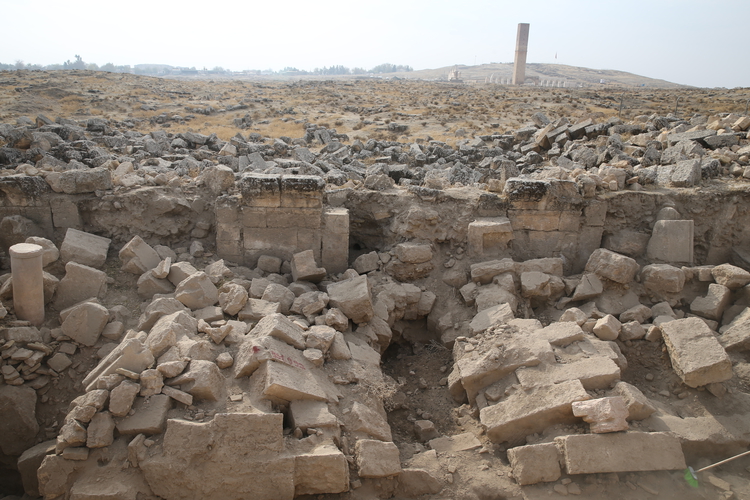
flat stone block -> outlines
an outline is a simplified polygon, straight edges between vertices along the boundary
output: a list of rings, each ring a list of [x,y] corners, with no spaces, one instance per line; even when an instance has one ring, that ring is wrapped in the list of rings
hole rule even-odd
[[[91,267],[98,268],[104,265],[111,240],[106,238],[74,229],[69,227],[60,249],[60,256],[64,262],[74,262]]]
[[[691,220],[660,220],[655,223],[647,248],[647,258],[652,261],[670,263],[685,263],[692,266],[693,260],[694,222]]]
[[[356,461],[359,471],[359,476],[365,478],[378,478],[396,475],[401,472],[401,468],[398,448],[391,442],[385,442],[374,440],[365,439],[357,441],[355,447]]]
[[[522,446],[509,449],[507,453],[510,464],[513,471],[513,476],[520,485],[526,485],[535,484],[541,482],[550,482],[557,481],[561,476],[561,468],[560,463],[561,457],[556,445],[553,443],[544,443],[542,444]]]
[[[116,427],[119,433],[123,435],[133,435],[141,434],[151,435],[163,433],[167,418],[167,412],[172,408],[172,400],[169,396],[162,394],[158,394],[147,398],[137,398],[133,408],[135,412],[131,415],[123,418],[116,421]]]
[[[696,387],[728,380],[733,377],[732,364],[726,352],[710,329],[701,319],[693,317],[662,323],[660,327],[674,370],[687,386]]]
[[[667,470],[684,470],[686,466],[684,455],[678,438],[668,433],[652,433],[628,432],[620,433],[573,435],[559,437],[554,440],[562,449],[565,468],[569,474],[582,474]]]
[[[478,219],[470,223],[468,227],[469,252],[473,255],[478,256],[482,256],[494,252],[506,250],[509,242],[513,239],[513,229],[509,219],[505,217],[487,218]]]
[[[285,401],[292,401],[300,399],[308,399],[324,401],[328,398],[323,390],[305,367],[291,366],[280,362],[271,361],[264,363],[252,376],[262,379],[264,385],[263,394],[268,397]]]
[[[579,380],[587,390],[610,388],[611,384],[620,379],[621,371],[614,361],[602,356],[586,358],[574,362],[562,364],[541,364],[537,366],[520,368],[515,372],[522,386],[529,387],[550,383],[560,383],[566,381]]]
[[[302,495],[333,494],[348,491],[349,487],[349,466],[345,455],[333,445],[321,445],[310,453],[296,455],[294,463],[294,474],[295,496]]]

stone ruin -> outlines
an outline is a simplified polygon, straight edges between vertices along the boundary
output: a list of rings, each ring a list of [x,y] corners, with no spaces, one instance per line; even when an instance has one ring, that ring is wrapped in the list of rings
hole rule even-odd
[[[229,141],[194,133],[144,135],[96,118],[83,123],[41,117],[28,126],[0,125],[6,146],[0,149],[0,245],[6,254],[0,292],[0,439],[5,477],[18,477],[29,497],[133,499],[239,498],[276,499],[335,494],[449,498],[463,477],[450,458],[475,453],[495,454],[513,479],[502,494],[522,499],[528,484],[553,483],[556,494],[581,494],[587,475],[685,469],[687,460],[725,457],[750,445],[750,408],[741,406],[750,385],[750,227],[748,117],[639,117],[633,123],[554,120],[537,113],[533,124],[506,134],[478,137],[453,148],[444,143],[361,142],[311,124],[298,140],[237,136]],[[398,345],[451,350],[452,360],[434,389],[451,395],[457,412],[479,431],[443,435],[425,411],[412,418],[416,444],[398,441],[388,414],[410,406],[403,384],[382,371],[382,361]],[[664,381],[628,375],[649,351],[665,358]],[[38,263],[14,264],[27,251]],[[63,411],[38,421],[54,403]],[[705,411],[711,405],[727,405],[722,414]]]

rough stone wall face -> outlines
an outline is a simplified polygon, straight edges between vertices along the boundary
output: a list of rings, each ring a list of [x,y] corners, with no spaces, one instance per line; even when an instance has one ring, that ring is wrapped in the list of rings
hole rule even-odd
[[[261,255],[270,255],[289,260],[295,253],[306,250],[312,250],[317,261],[330,272],[343,272],[348,264],[349,217],[346,209],[323,209],[323,196],[325,184],[322,178],[315,176],[250,174],[238,181],[241,195],[220,197],[216,202],[217,240],[217,252],[223,258],[247,265],[254,266]]]

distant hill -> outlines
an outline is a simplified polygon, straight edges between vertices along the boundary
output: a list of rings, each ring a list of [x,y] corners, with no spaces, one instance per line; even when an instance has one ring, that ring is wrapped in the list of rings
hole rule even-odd
[[[686,86],[666,81],[614,70],[601,70],[557,64],[550,64],[528,63],[526,67],[527,83],[536,78],[557,86],[557,82],[565,82],[566,87],[612,85],[616,86],[662,88],[688,88]],[[435,80],[447,80],[449,72],[455,68],[460,72],[461,79],[466,82],[485,82],[492,78],[493,82],[501,83],[512,78],[513,68],[513,63],[496,63],[473,66],[459,65],[433,69],[417,70],[410,72],[388,74],[382,76],[393,76],[401,78]]]

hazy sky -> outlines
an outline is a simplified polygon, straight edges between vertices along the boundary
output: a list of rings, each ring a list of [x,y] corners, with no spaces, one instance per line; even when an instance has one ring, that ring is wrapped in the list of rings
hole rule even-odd
[[[338,65],[369,68],[385,62],[411,65],[414,69],[513,61],[517,23],[530,23],[528,63],[557,63],[599,69],[614,69],[683,84],[705,87],[750,87],[749,41],[750,0],[493,0],[305,0],[257,1],[73,0],[0,0],[0,62],[12,63],[17,60],[44,65],[71,60],[79,53],[86,62],[124,64],[157,63],[200,68],[220,66],[229,69],[281,69],[287,66],[310,70],[316,67]]]

